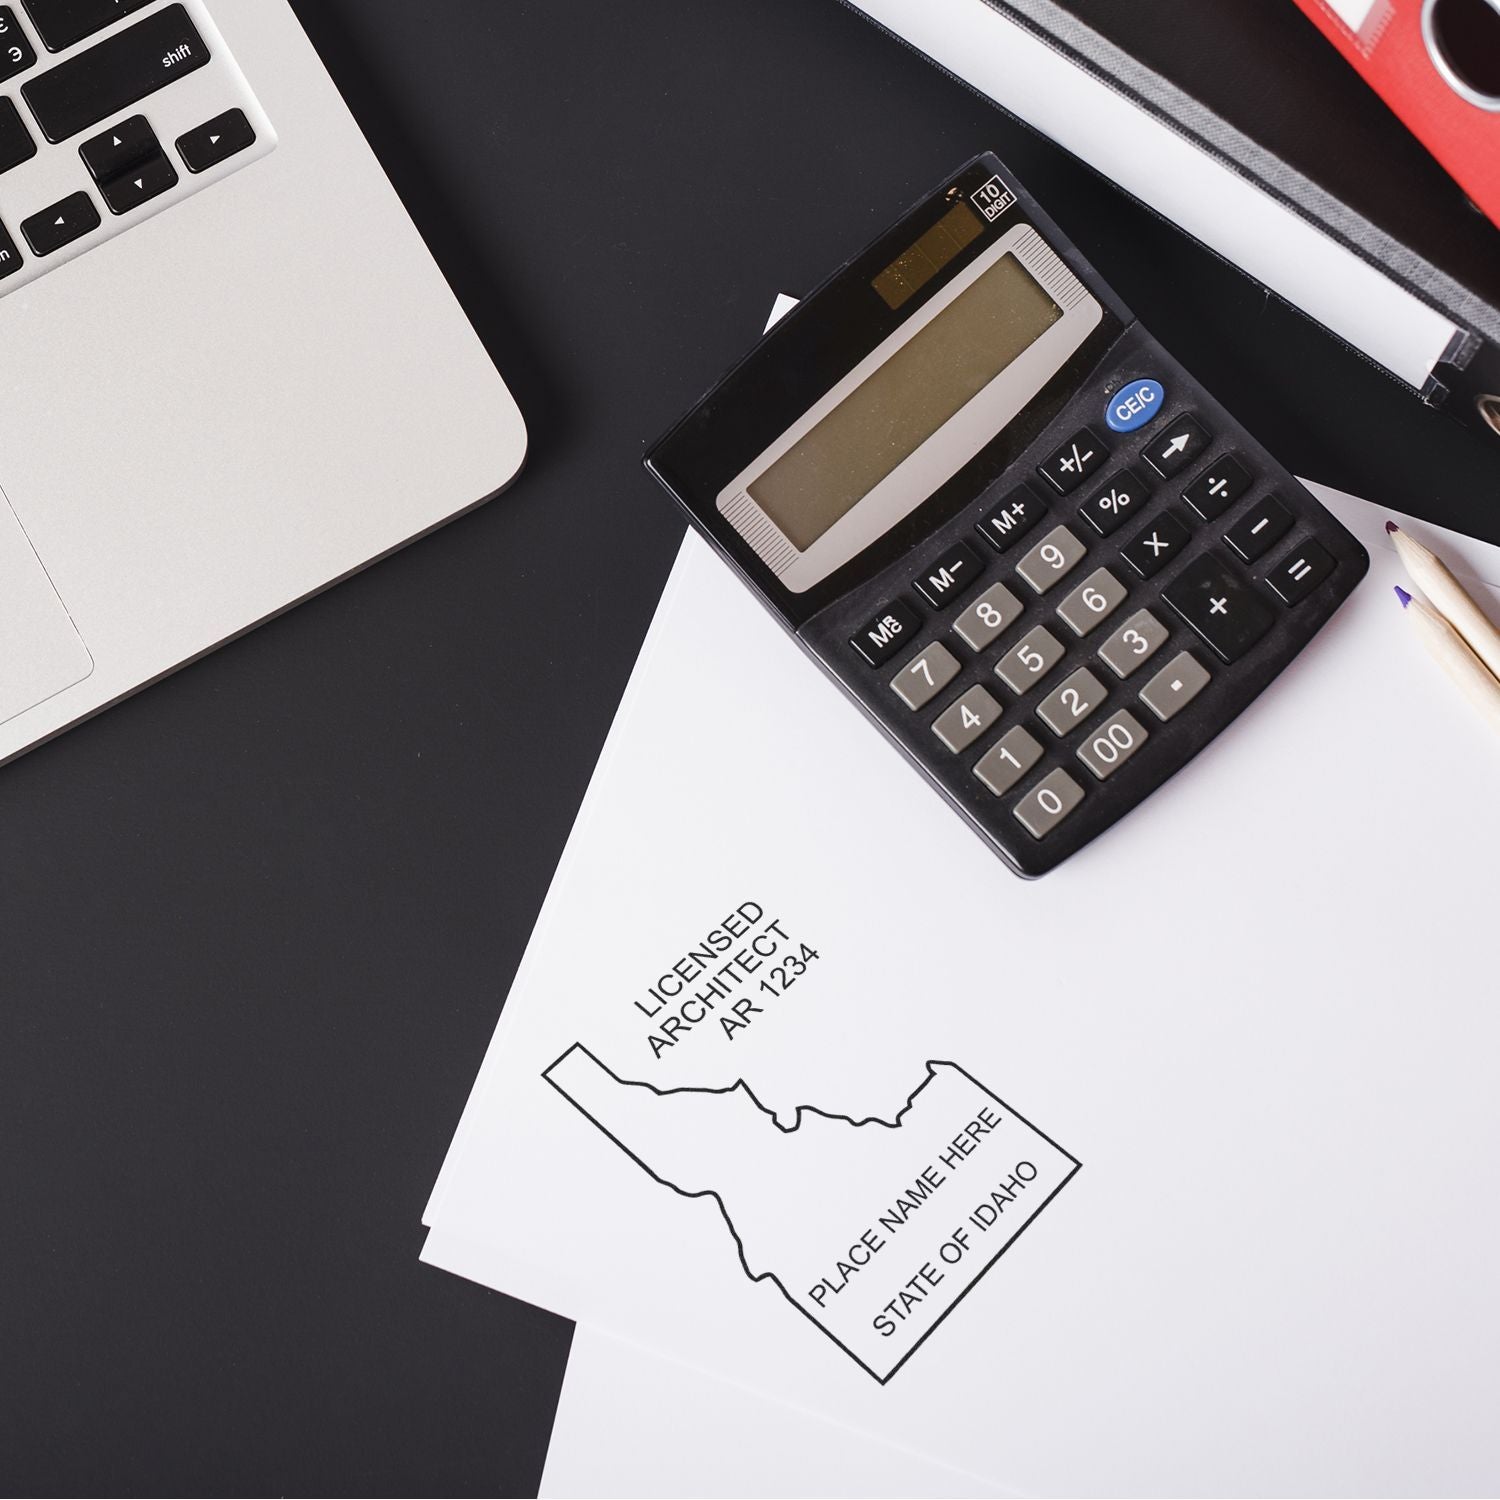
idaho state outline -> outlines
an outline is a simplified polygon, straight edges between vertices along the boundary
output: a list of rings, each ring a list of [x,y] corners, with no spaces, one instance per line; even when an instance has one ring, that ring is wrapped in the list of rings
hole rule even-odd
[[[617,1075],[579,1043],[542,1072],[544,1079],[656,1181],[685,1197],[714,1199],[737,1246],[741,1267],[753,1282],[771,1281],[791,1304],[879,1382],[887,1382],[1078,1170],[1082,1164],[953,1062],[933,1061],[894,1119],[855,1119],[802,1104],[785,1126],[742,1081],[723,1088],[663,1088]]]

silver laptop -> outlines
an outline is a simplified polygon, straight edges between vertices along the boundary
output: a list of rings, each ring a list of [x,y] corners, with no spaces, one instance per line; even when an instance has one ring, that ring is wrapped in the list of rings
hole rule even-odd
[[[516,408],[285,0],[11,0],[0,11],[0,762],[67,727],[496,493],[521,469],[526,431]]]

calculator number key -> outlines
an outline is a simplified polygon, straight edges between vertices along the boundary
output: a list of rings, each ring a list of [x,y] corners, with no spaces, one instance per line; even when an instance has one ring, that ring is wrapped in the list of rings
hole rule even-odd
[[[1003,501],[985,514],[977,529],[997,552],[1004,554],[1040,520],[1045,511],[1045,506],[1028,488],[1020,487],[1008,493]]]
[[[1051,694],[1037,706],[1038,717],[1058,736],[1066,735],[1105,701],[1106,689],[1088,668],[1081,668],[1074,672]]]
[[[1084,795],[1082,788],[1066,771],[1058,767],[1043,778],[1036,787],[1016,804],[1014,815],[1034,838],[1040,839],[1046,836],[1080,804]]]
[[[1267,634],[1275,620],[1268,606],[1213,556],[1206,554],[1191,562],[1164,594],[1166,601],[1227,664],[1239,659]]]
[[[998,720],[1001,714],[1000,706],[984,687],[976,685],[970,688],[933,722],[933,730],[938,739],[953,753],[960,753],[971,745]]]
[[[974,774],[996,796],[1003,795],[1012,789],[1020,780],[1043,756],[1042,746],[1024,728],[1016,727],[1008,732],[975,763]]]
[[[941,643],[932,643],[901,669],[892,680],[891,685],[898,697],[912,710],[921,709],[958,675],[960,668],[957,659]]]
[[[1226,455],[1210,466],[1208,470],[1183,491],[1183,496],[1204,521],[1213,521],[1224,513],[1251,485],[1252,477],[1235,458]]]
[[[981,570],[979,558],[970,547],[960,541],[941,556],[914,581],[916,589],[933,608],[940,608],[956,598],[977,580]]]
[[[1022,604],[1004,584],[997,583],[988,589],[954,621],[953,630],[971,649],[979,652],[991,644],[1024,613]]]
[[[1039,466],[1039,471],[1059,493],[1068,494],[1105,463],[1108,453],[1106,447],[1088,428],[1082,428]]]
[[[1078,751],[1078,757],[1098,780],[1103,781],[1112,775],[1137,751],[1147,738],[1146,729],[1126,710],[1121,710],[1088,736]]]
[[[1041,680],[1063,657],[1065,649],[1061,643],[1046,627],[1038,626],[1029,632],[996,663],[995,672],[1014,693],[1023,694],[1035,683]]]
[[[1208,446],[1211,440],[1204,428],[1191,416],[1182,416],[1159,430],[1152,444],[1142,455],[1155,471],[1164,478],[1173,476],[1191,464]]]
[[[1122,604],[1127,596],[1127,590],[1106,568],[1099,568],[1090,575],[1057,606],[1057,613],[1077,636],[1084,636],[1098,626]]]
[[[1126,546],[1122,554],[1133,569],[1143,578],[1152,576],[1180,554],[1191,538],[1187,529],[1169,513],[1164,513]]]
[[[1094,495],[1083,507],[1080,513],[1100,535],[1109,535],[1144,507],[1150,487],[1132,470],[1124,470]]]
[[[881,666],[915,636],[921,622],[910,606],[893,600],[851,638],[851,644],[871,667]]]
[[[1168,721],[1191,702],[1210,681],[1210,675],[1190,653],[1182,652],[1152,678],[1140,693],[1141,701],[1163,722]]]
[[[1099,649],[1099,656],[1118,678],[1126,679],[1143,664],[1168,640],[1169,632],[1148,610],[1139,610],[1109,637]]]
[[[1044,593],[1075,567],[1086,554],[1086,548],[1066,526],[1058,526],[1051,531],[1021,559],[1017,566],[1017,573],[1038,593]]]

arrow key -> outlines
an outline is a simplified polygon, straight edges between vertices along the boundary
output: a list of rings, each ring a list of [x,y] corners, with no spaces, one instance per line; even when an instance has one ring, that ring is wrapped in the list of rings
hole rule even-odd
[[[127,213],[176,185],[179,176],[164,154],[159,154],[127,169],[124,173],[101,185],[100,191],[112,213],[119,215]]]
[[[177,149],[189,171],[195,173],[203,172],[254,144],[257,135],[242,109],[233,109],[222,114],[178,138]]]
[[[155,134],[144,115],[136,115],[84,142],[79,149],[81,157],[96,182],[105,183],[160,152],[161,147]]]
[[[99,226],[102,219],[87,192],[79,191],[22,221],[21,229],[34,254],[40,257],[56,252]]]
[[[1210,436],[1196,420],[1189,416],[1182,416],[1169,423],[1160,425],[1151,446],[1144,450],[1142,456],[1161,477],[1169,477],[1188,467],[1210,443]]]

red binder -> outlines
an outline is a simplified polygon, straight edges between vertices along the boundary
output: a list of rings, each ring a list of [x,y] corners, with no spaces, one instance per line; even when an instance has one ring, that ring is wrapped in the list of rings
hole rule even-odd
[[[1500,0],[1294,0],[1423,143],[1493,222],[1500,224]]]

